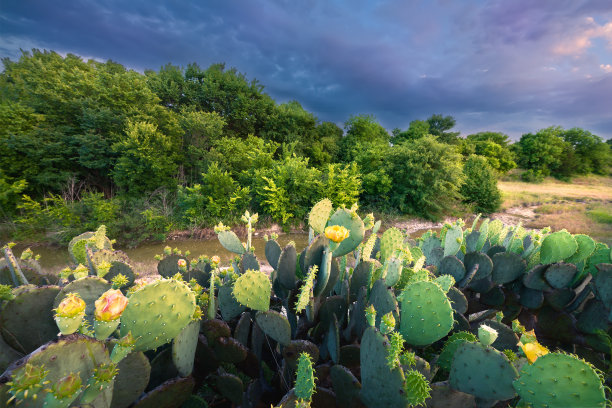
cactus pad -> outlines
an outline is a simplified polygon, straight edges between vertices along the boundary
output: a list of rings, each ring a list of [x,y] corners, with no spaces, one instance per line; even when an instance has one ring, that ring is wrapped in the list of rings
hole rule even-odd
[[[483,253],[475,252],[465,254],[464,260],[465,270],[469,273],[478,264],[478,269],[472,280],[476,281],[487,277],[492,274],[493,268],[493,263],[490,257]]]
[[[244,384],[240,378],[231,374],[225,373],[218,376],[216,380],[216,384],[217,388],[222,395],[233,403],[239,405],[242,403],[244,390]]]
[[[584,407],[604,407],[606,403],[605,391],[600,378],[591,365],[574,356],[560,353],[550,353],[540,357],[532,364],[524,364],[519,377],[514,383],[514,387],[524,402],[531,406],[542,406],[575,408]]]
[[[350,233],[350,235],[340,243],[338,247],[334,250],[333,255],[335,257],[343,256],[353,251],[362,241],[364,237],[365,231],[363,222],[357,214],[346,209],[338,209],[331,217],[328,224],[329,226],[338,225],[342,226],[348,229]]]
[[[395,251],[403,249],[404,245],[403,241],[404,239],[404,235],[398,228],[392,227],[384,232],[380,240],[380,261],[384,263],[389,257],[393,256]]]
[[[447,230],[444,239],[444,257],[457,254],[463,243],[463,231],[461,225],[456,225]]]
[[[556,263],[549,266],[544,274],[546,280],[552,287],[556,289],[560,289],[568,287],[574,279],[578,271],[575,265],[567,263]]]
[[[271,290],[271,284],[267,275],[260,271],[248,270],[235,281],[233,291],[234,296],[238,302],[254,310],[266,311],[269,309]]]
[[[178,377],[167,381],[142,396],[132,407],[135,408],[157,408],[161,407],[174,408],[179,408],[190,396],[195,385],[195,380],[191,377],[182,378]]]
[[[319,358],[319,350],[317,346],[313,343],[305,340],[293,340],[287,346],[282,349],[282,354],[285,361],[292,370],[297,370],[298,360],[299,356],[303,353],[308,353],[315,364]]]
[[[333,365],[330,370],[330,375],[334,392],[335,392],[338,405],[342,408],[348,408],[352,406],[351,404],[354,399],[358,398],[361,385],[357,379],[349,369],[341,365]]]
[[[172,357],[174,364],[177,369],[179,374],[184,377],[188,376],[193,372],[194,360],[200,327],[200,320],[192,321],[174,338],[172,346]]]
[[[248,270],[260,270],[260,265],[255,255],[249,252],[246,252],[241,256],[239,264],[239,269],[241,273],[245,273]]]
[[[314,205],[310,212],[309,217],[309,224],[316,234],[323,234],[325,228],[328,220],[333,209],[333,204],[329,199],[325,198]]]
[[[400,331],[406,342],[415,346],[428,345],[446,336],[453,326],[453,310],[449,300],[440,286],[433,282],[422,281],[408,285],[401,294],[401,308]]]
[[[562,230],[546,236],[542,242],[540,252],[540,262],[543,264],[549,264],[561,261],[565,259],[569,258],[575,254],[578,248],[576,240],[569,232]]]
[[[242,244],[240,240],[235,233],[229,230],[222,230],[217,233],[218,238],[222,246],[229,251],[237,254],[241,255],[247,251]]]
[[[127,408],[144,392],[149,381],[151,370],[151,366],[147,357],[141,352],[132,352],[119,362],[117,366],[119,372],[114,382],[112,401],[110,406],[114,408]]]
[[[449,337],[447,341],[446,341],[437,361],[437,365],[446,371],[450,371],[453,358],[456,351],[463,342],[477,342],[478,338],[473,334],[468,332],[461,331],[455,333]]]
[[[233,289],[229,284],[225,284],[219,288],[218,293],[218,300],[219,308],[221,315],[224,320],[229,321],[235,317],[241,314],[246,308],[236,300],[233,295]]]
[[[158,263],[157,268],[159,275],[165,278],[171,278],[177,273],[181,272],[178,266],[178,261],[182,259],[186,261],[188,268],[189,266],[189,262],[186,257],[177,254],[173,254],[165,257]],[[186,272],[184,276],[186,278]]]
[[[536,290],[548,291],[552,289],[544,278],[544,275],[549,265],[535,265],[523,278],[523,284],[528,288]]]
[[[592,255],[596,248],[596,242],[592,238],[587,235],[581,234],[577,234],[573,236],[576,241],[578,248],[576,252],[570,257],[565,259],[565,262],[575,264],[585,260]]]
[[[279,258],[281,254],[281,248],[277,241],[273,239],[269,239],[265,245],[265,256],[268,262],[273,269],[277,269]]]
[[[496,253],[492,258],[493,264],[492,279],[494,283],[503,284],[513,281],[523,276],[526,271],[527,267],[526,261],[521,258],[518,254],[510,252]]]
[[[6,302],[0,311],[0,328],[2,335],[7,343],[16,350],[25,354],[33,351],[45,343],[56,338],[58,330],[54,320],[53,303],[60,290],[58,286],[46,286],[39,288],[31,288],[18,292],[13,299]]]
[[[264,333],[282,345],[288,345],[291,340],[291,328],[288,319],[280,313],[273,310],[268,310],[266,311],[261,311],[256,313],[256,321],[257,323]]]
[[[480,399],[503,400],[514,398],[515,392],[512,383],[519,376],[517,371],[504,354],[491,347],[486,347],[479,343],[463,342],[454,353],[454,357],[452,361],[449,379],[451,387],[457,390],[474,395]]]
[[[466,275],[466,270],[463,263],[454,255],[450,255],[443,258],[440,263],[438,268],[437,275],[449,275],[454,277],[455,281],[460,281]]]
[[[141,351],[154,349],[170,341],[180,333],[191,320],[196,306],[195,295],[185,283],[171,279],[167,280],[163,279],[145,286],[130,295],[128,304],[121,317],[121,334],[122,338],[130,331],[135,340],[134,350]]]
[[[290,290],[294,289],[296,285],[296,276],[297,254],[295,246],[291,245],[287,245],[280,253],[277,264],[278,279],[284,288]]]

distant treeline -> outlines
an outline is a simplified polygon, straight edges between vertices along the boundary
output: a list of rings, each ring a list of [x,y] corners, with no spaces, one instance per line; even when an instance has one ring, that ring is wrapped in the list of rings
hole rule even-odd
[[[512,144],[506,135],[493,131],[464,136],[454,131],[454,117],[435,114],[427,119],[412,121],[407,130],[395,129],[390,134],[371,115],[356,115],[345,120],[344,129],[331,122],[321,122],[296,101],[279,104],[264,92],[263,85],[220,63],[204,69],[193,63],[184,68],[170,65],[140,74],[114,62],[83,61],[79,56],[32,50],[15,62],[4,58],[0,80],[0,214],[18,237],[47,230],[62,232],[66,237],[104,222],[127,242],[166,233],[169,229],[209,226],[221,219],[229,223],[248,208],[287,226],[303,220],[309,208],[322,197],[329,197],[337,205],[351,205],[356,201],[373,211],[436,218],[461,204],[471,206],[477,211],[493,212],[501,201],[495,178],[518,165],[527,170],[522,174],[526,180],[537,181],[548,175],[566,179],[576,174],[607,174],[611,160],[610,145],[584,129],[552,127],[522,136],[519,142]]]

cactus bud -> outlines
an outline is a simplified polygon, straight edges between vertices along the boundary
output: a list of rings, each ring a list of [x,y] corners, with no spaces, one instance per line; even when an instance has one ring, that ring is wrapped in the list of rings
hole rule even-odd
[[[163,250],[163,254],[166,255],[171,255],[172,253],[172,248],[169,246],[165,246]]]
[[[178,267],[180,272],[186,272],[187,270],[187,264],[186,260],[181,258],[177,262]]]
[[[25,367],[21,370],[13,377],[12,381],[6,384],[10,387],[8,391],[11,397],[7,402],[10,406],[10,402],[14,400],[22,401],[30,397],[35,400],[38,393],[44,386],[50,382],[45,380],[49,370],[44,370],[44,366],[34,365],[30,363],[26,363]]]
[[[338,225],[334,225],[325,228],[325,236],[329,239],[335,243],[339,243],[348,237],[350,233],[349,230],[342,226]]]
[[[88,276],[88,268],[81,264],[79,264],[72,272],[75,279],[80,279]]]
[[[76,397],[76,393],[80,391],[82,384],[81,378],[79,373],[71,373],[66,376],[62,378],[57,382],[53,385],[51,391],[57,400],[66,400],[72,397]]]
[[[382,334],[387,334],[391,332],[395,329],[395,326],[396,322],[392,312],[390,312],[384,315],[383,315],[381,319],[380,330]]]
[[[71,318],[76,316],[83,315],[86,307],[85,303],[78,293],[74,292],[71,292],[61,301],[56,310],[56,316],[67,317]]]
[[[488,346],[492,344],[497,339],[498,335],[497,331],[490,327],[484,324],[483,324],[479,327],[478,332],[478,336],[480,341],[483,345]]]
[[[375,325],[376,311],[373,305],[369,305],[365,310],[366,320],[367,318],[368,323],[370,326],[374,326]]]
[[[128,278],[124,275],[120,273],[113,277],[111,281],[113,289],[118,289],[128,284],[129,282]]]
[[[213,255],[211,259],[212,265],[213,267],[217,267],[220,263],[220,257],[216,255]]]
[[[103,277],[109,272],[111,267],[112,267],[111,263],[107,262],[108,261],[104,261],[102,262],[96,266],[97,275],[102,278]]]
[[[127,305],[128,299],[117,289],[110,289],[103,294],[99,299],[95,301],[95,319],[101,321],[113,321],[119,319]]]
[[[21,260],[27,260],[32,258],[33,256],[33,251],[29,248],[27,248],[27,249],[23,251],[20,257]]]
[[[12,292],[12,287],[8,285],[4,285],[0,284],[0,301],[5,300],[10,300],[14,298],[15,297],[13,293]]]

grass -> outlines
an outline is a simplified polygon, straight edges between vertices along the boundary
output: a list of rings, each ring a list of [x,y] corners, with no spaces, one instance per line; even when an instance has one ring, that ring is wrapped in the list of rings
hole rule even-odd
[[[547,179],[541,183],[527,183],[519,181],[503,180],[498,183],[504,199],[502,210],[519,207],[531,207],[535,213],[534,217],[525,222],[525,227],[536,228],[541,228],[549,226],[555,230],[559,230],[564,228],[573,233],[583,233],[612,246],[612,177],[597,176],[578,177],[568,183],[552,179]]]

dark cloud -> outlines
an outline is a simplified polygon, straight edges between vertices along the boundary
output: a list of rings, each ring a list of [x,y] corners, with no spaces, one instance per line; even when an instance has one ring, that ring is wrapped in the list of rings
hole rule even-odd
[[[296,99],[322,119],[342,124],[351,114],[374,113],[386,128],[406,128],[411,120],[425,118],[436,112],[456,116],[458,129],[466,133],[488,129],[506,132],[513,137],[551,125],[582,126],[608,138],[612,137],[611,109],[612,75],[602,67],[612,63],[612,3],[608,1],[567,0],[465,1],[301,1],[166,1],[68,1],[48,2],[36,0],[24,2],[5,2],[0,10],[0,56],[18,59],[19,49],[42,48],[104,60],[112,59],[136,70],[157,69],[168,62],[183,66],[194,61],[204,67],[216,62],[225,62],[261,82],[268,93],[280,102]]]

